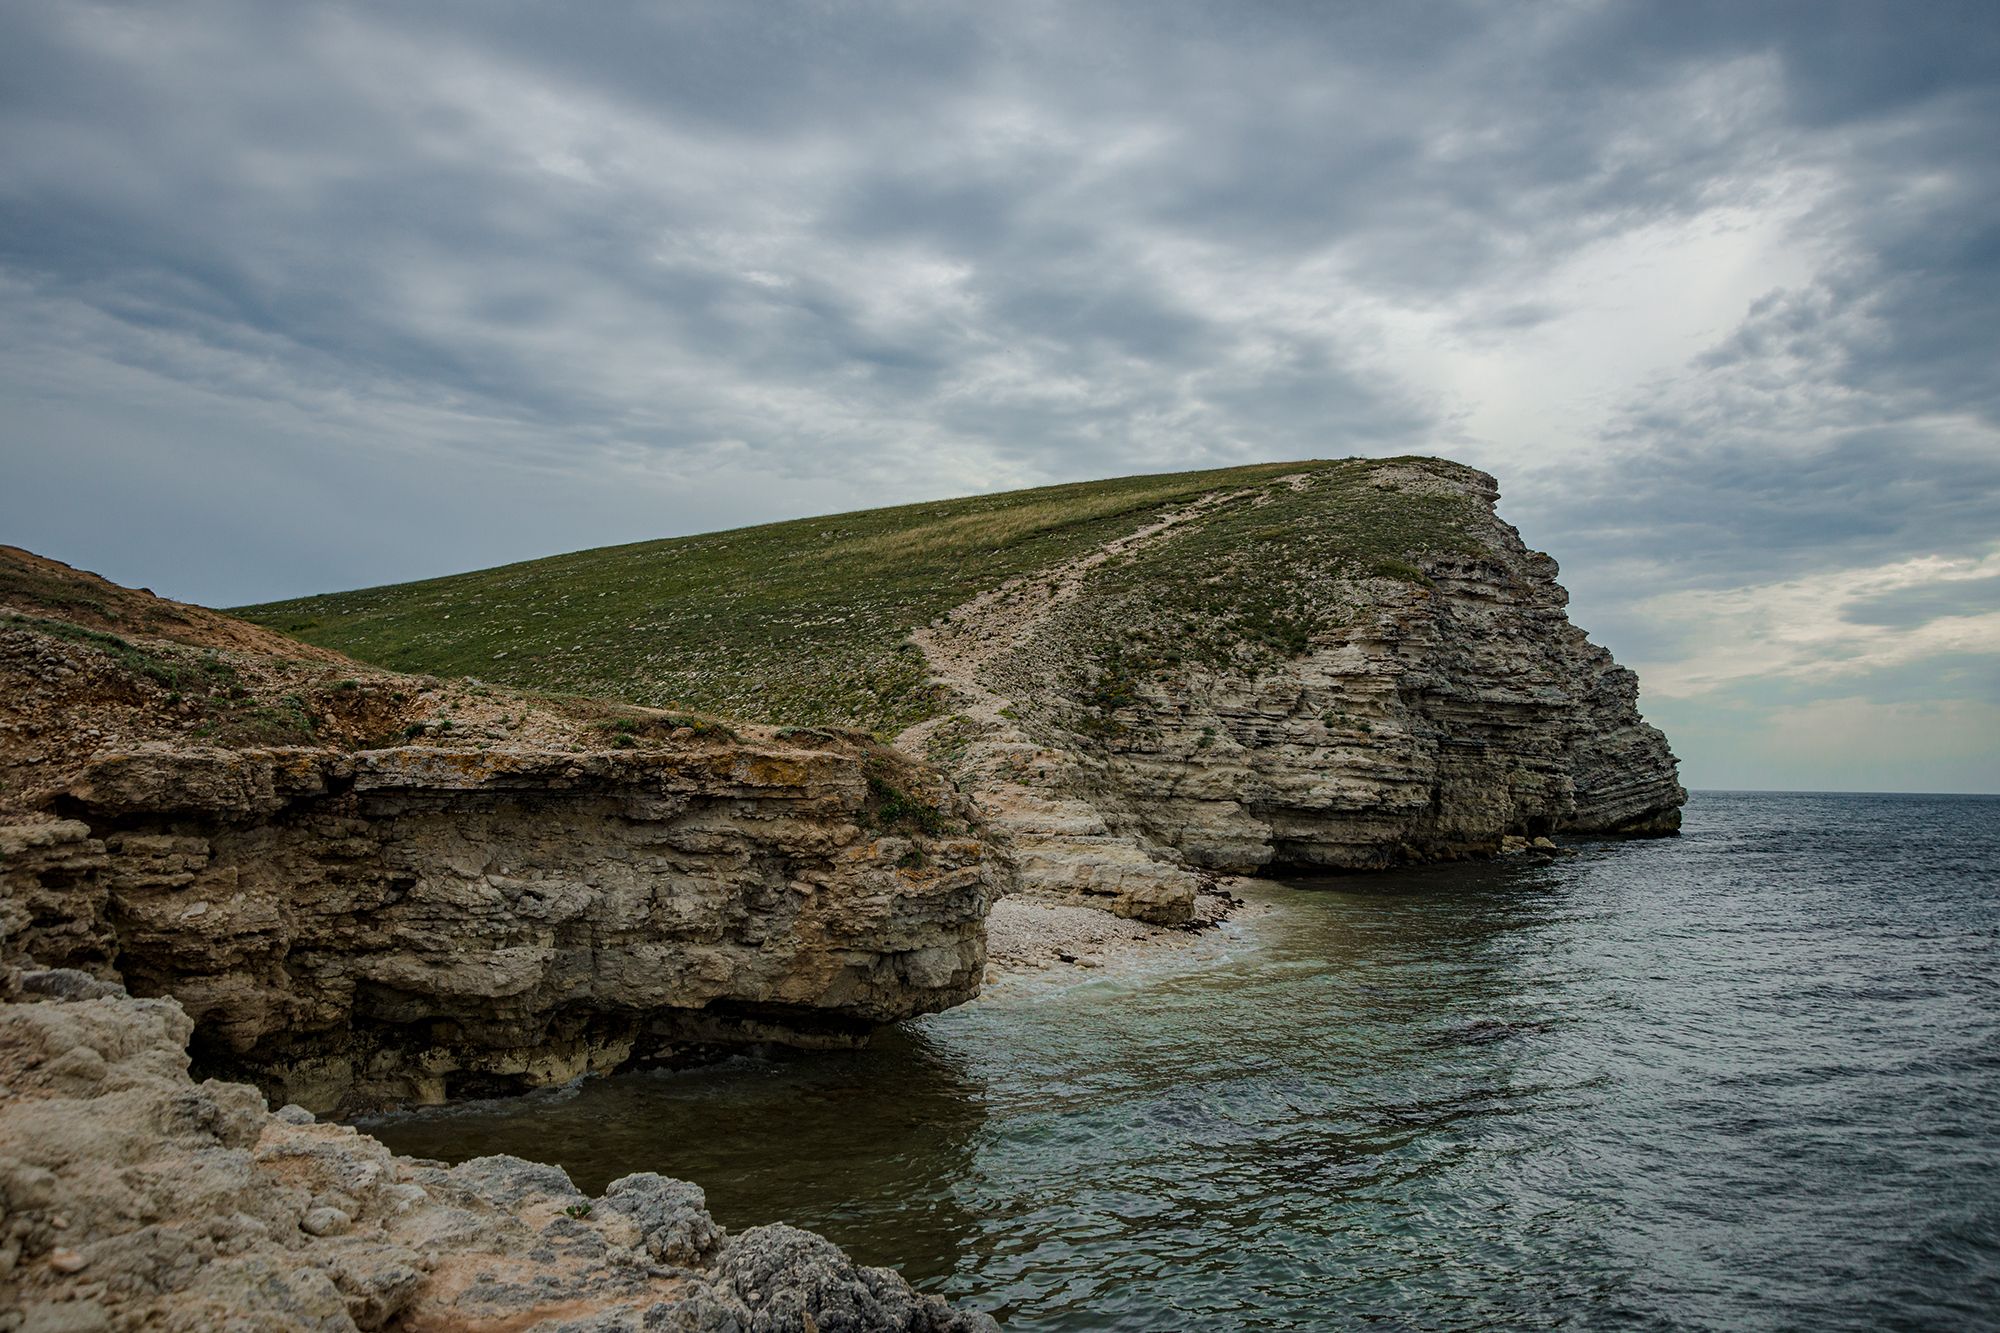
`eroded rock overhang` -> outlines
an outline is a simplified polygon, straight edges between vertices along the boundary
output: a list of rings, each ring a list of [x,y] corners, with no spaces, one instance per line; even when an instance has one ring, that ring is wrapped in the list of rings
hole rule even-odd
[[[275,1100],[327,1112],[558,1084],[579,1075],[745,1041],[851,1044],[878,1025],[958,1004],[976,994],[985,964],[983,917],[1009,871],[972,830],[963,801],[934,774],[880,747],[743,742],[679,752],[563,752],[423,746],[348,753],[314,748],[222,749],[146,745],[97,757],[52,804],[50,816],[0,826],[7,955],[119,978],[136,994],[175,997],[196,1023],[191,1046],[200,1072],[255,1081]],[[923,829],[884,818],[878,794],[890,787],[934,816]]]

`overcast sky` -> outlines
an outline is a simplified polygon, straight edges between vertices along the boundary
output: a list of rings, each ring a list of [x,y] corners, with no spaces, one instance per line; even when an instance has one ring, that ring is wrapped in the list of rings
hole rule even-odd
[[[981,490],[1259,460],[1431,451],[1495,471],[1506,516],[1563,564],[1576,619],[1634,668],[1693,785],[2000,791],[2000,5],[1935,3],[1033,4],[948,5],[92,4],[0,1],[0,537],[169,595],[220,605],[442,573],[595,545]]]

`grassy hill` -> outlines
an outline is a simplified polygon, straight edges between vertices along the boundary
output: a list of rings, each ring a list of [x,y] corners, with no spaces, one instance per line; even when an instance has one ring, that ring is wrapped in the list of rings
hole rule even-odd
[[[236,613],[273,629],[383,666],[800,725],[843,724],[891,734],[938,711],[923,659],[904,636],[984,589],[1091,551],[1169,508],[1217,491],[1246,491],[1201,522],[1199,540],[1179,540],[1146,561],[1146,577],[1187,602],[1189,617],[1213,636],[1249,635],[1297,652],[1307,630],[1284,596],[1297,569],[1345,567],[1420,580],[1407,556],[1465,542],[1472,528],[1463,500],[1386,491],[1369,480],[1383,464],[1456,465],[1408,459],[1315,461],[1124,478],[867,511],[587,551],[442,578],[241,608]]]

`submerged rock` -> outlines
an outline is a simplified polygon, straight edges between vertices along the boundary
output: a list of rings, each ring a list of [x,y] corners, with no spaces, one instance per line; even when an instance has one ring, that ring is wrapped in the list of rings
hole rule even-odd
[[[0,982],[17,999],[0,1005],[0,1327],[30,1329],[289,1330],[656,1330],[976,1333],[997,1328],[991,1319],[919,1294],[891,1270],[859,1266],[824,1238],[781,1225],[729,1235],[708,1215],[698,1187],[654,1175],[624,1177],[592,1201],[557,1168],[506,1157],[477,1158],[450,1170],[397,1157],[372,1138],[298,1114],[270,1115],[254,1088],[188,1078],[185,1044],[194,1026],[175,1001],[122,996],[59,999],[71,986],[15,970]]]

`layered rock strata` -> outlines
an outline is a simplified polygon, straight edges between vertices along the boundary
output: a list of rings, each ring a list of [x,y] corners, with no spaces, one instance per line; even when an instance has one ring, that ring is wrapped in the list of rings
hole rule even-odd
[[[1337,472],[1308,470],[1259,490],[1214,495],[1087,558],[989,592],[913,637],[954,699],[953,715],[912,730],[903,740],[949,768],[1022,863],[1024,891],[1158,922],[1185,919],[1200,883],[1194,872],[1262,873],[1354,870],[1498,853],[1505,839],[1558,833],[1646,835],[1676,831],[1684,797],[1665,738],[1638,716],[1636,678],[1569,622],[1554,560],[1530,550],[1494,512],[1498,489],[1488,475],[1437,460],[1404,460]],[[1339,532],[1340,523],[1388,525],[1416,510],[1429,526],[1387,544],[1375,531]]]
[[[747,1333],[853,1330],[974,1333],[996,1329],[991,1319],[919,1294],[891,1270],[858,1266],[824,1238],[780,1224],[729,1234],[712,1219],[696,1186],[652,1174],[627,1176],[590,1199],[559,1169],[505,1157],[481,1157],[452,1168],[395,1156],[375,1140],[291,1106],[273,1114],[253,1087],[188,1078],[185,1044],[195,1026],[173,1000],[132,998],[77,971],[0,972],[0,1309],[0,1327],[24,1330],[160,1330],[165,1333],[421,1330],[637,1333],[639,1329]]]
[[[1018,892],[1044,901],[1091,907],[1162,925],[1189,922],[1204,880],[1111,823],[1100,803],[1092,799],[1082,754],[1064,737],[1049,739],[1024,723],[1020,707],[987,685],[997,662],[1028,649],[1053,612],[1081,601],[1091,571],[1151,544],[1169,540],[1178,527],[1200,519],[1227,495],[1185,505],[1055,570],[1002,584],[910,637],[931,666],[933,683],[953,699],[953,711],[910,728],[898,736],[898,746],[946,766],[962,789],[974,795],[990,836],[1004,841],[1016,870]],[[1036,687],[1032,681],[1014,692],[1032,696]]]
[[[880,1025],[963,1002],[976,993],[984,970],[984,913],[1009,874],[968,823],[966,803],[936,774],[856,734],[736,729],[699,719],[557,702],[377,672],[337,660],[290,664],[262,655],[118,638],[16,614],[0,637],[0,961],[78,968],[186,1006],[198,1069],[257,1082],[275,1099],[331,1113],[561,1083],[579,1075],[744,1042],[852,1044]],[[266,712],[318,744],[226,745],[197,739],[273,726]]]
[[[959,1003],[976,993],[984,964],[982,924],[992,877],[976,838],[882,833],[867,827],[867,778],[851,754],[732,748],[669,756],[407,749],[366,752],[154,748],[108,755],[87,766],[60,803],[72,819],[0,829],[8,895],[34,914],[9,945],[44,963],[115,970],[137,993],[177,997],[195,1020],[203,1069],[256,1080],[276,1097],[326,1112],[549,1084],[710,1043],[779,1039],[795,1045],[853,1042],[878,1025]]]

